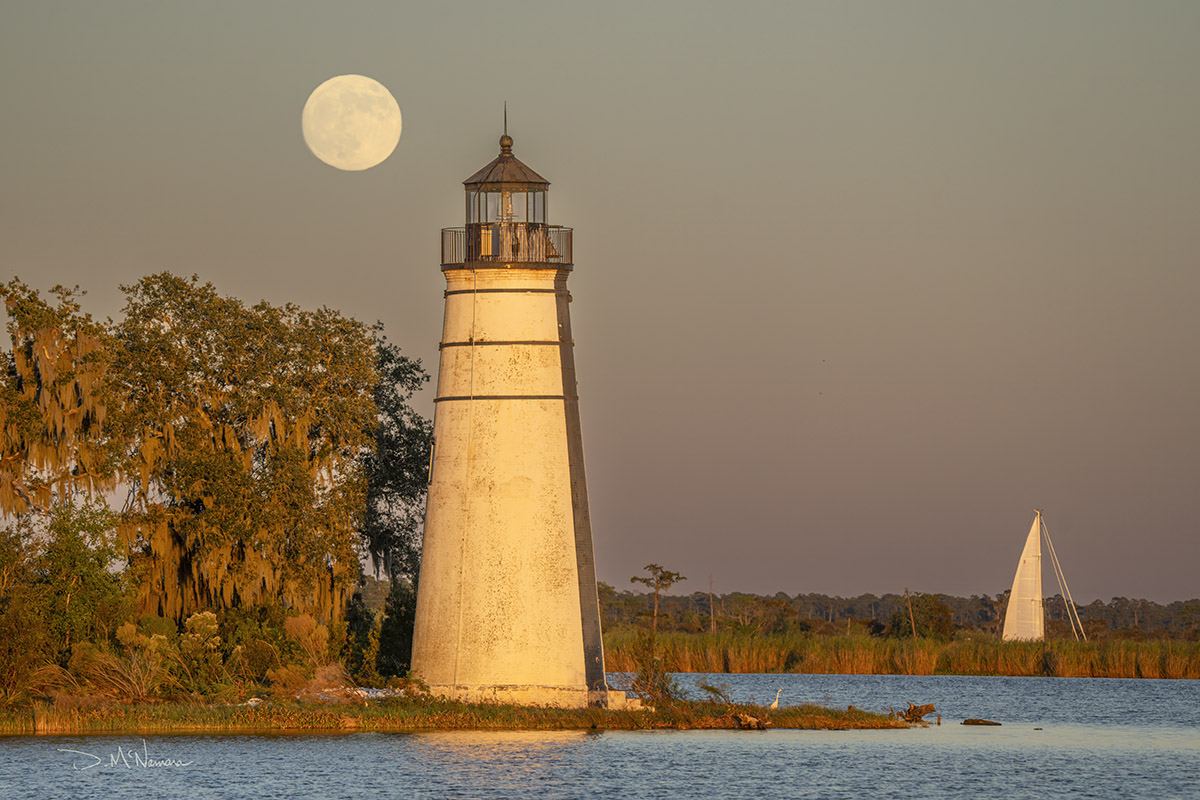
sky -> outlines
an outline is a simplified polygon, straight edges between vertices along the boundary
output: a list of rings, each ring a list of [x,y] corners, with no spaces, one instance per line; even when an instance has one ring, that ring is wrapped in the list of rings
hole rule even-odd
[[[389,337],[436,375],[443,302],[439,229],[463,224],[462,181],[497,155],[505,100],[515,154],[550,181],[549,221],[575,228],[572,317],[598,578],[621,589],[651,561],[688,576],[675,590],[763,592],[996,594],[1009,588],[1034,509],[1041,508],[1076,601],[1125,597],[1167,601],[1200,597],[1200,90],[1200,5],[1192,2],[644,2],[205,2],[15,2],[5,3],[0,46],[0,279],[17,275],[35,287],[80,284],[93,315],[119,317],[122,285],[162,270],[212,281],[223,295],[333,309],[385,327]],[[346,72],[367,75],[388,86],[404,113],[403,135],[391,158],[364,172],[341,172],[314,158],[300,135],[301,108],[316,85]],[[416,401],[432,417],[431,391]]]

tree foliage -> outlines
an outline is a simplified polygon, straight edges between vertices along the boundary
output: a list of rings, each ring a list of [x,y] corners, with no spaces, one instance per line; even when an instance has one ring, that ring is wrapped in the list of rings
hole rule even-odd
[[[377,331],[333,310],[246,303],[220,295],[212,285],[162,272],[121,288],[127,297],[121,321],[101,324],[80,311],[79,290],[54,287],[55,303],[15,279],[0,287],[8,311],[11,345],[0,368],[0,513],[48,513],[53,499],[120,487],[128,492],[117,528],[141,577],[140,611],[181,621],[200,611],[274,602],[328,619],[338,616],[360,571],[359,554],[366,552],[390,577],[415,580],[430,425],[409,406],[410,397],[429,379],[417,361],[406,358]]]
[[[640,583],[650,588],[653,592],[654,600],[652,623],[652,630],[657,632],[658,612],[660,595],[676,583],[686,580],[680,573],[667,570],[660,565],[652,563],[645,566],[644,570],[650,574],[646,576],[631,576],[631,583]]]
[[[127,443],[121,471],[135,478],[120,531],[146,573],[141,604],[144,611],[181,619],[201,610],[276,601],[328,618],[340,613],[358,571],[356,539],[367,493],[363,459],[374,443],[375,413],[372,390],[377,380],[369,328],[328,308],[312,311],[261,302],[249,308],[237,299],[219,296],[213,286],[163,273],[126,287],[125,317],[116,327],[112,390],[122,412],[120,436]]]
[[[911,596],[911,617],[906,609],[893,612],[883,632],[887,636],[897,638],[912,638],[914,626],[918,638],[935,638],[945,640],[952,637],[955,630],[952,618],[952,611],[939,594],[918,593]]]
[[[131,574],[113,569],[124,560],[124,551],[114,535],[115,516],[99,501],[77,504],[59,503],[52,509],[44,536],[35,548],[31,567],[35,580],[34,584],[51,629],[52,639],[61,660],[75,642],[94,638],[104,639],[131,610],[129,599]]]
[[[420,560],[420,528],[427,485],[432,423],[413,411],[410,403],[412,396],[430,380],[419,361],[408,358],[376,331],[377,377],[374,398],[379,417],[375,430],[375,447],[364,459],[367,484],[366,511],[362,533],[365,547],[376,571],[382,571],[392,582],[405,581],[415,584]]]
[[[32,518],[27,515],[0,529],[0,707],[12,704],[26,697],[34,673],[38,666],[53,658],[49,645],[50,637],[46,628],[46,620],[39,602],[39,593],[35,588],[35,576],[32,568],[33,556]]]
[[[118,449],[104,425],[111,404],[104,379],[110,360],[109,338],[105,326],[80,311],[79,290],[56,286],[51,290],[58,303],[51,304],[15,277],[0,288],[6,308],[11,349],[0,355],[0,514],[18,514],[36,510],[47,511],[55,497],[63,501],[73,492],[112,488],[114,481],[114,458]]]
[[[101,502],[55,503],[44,515],[25,514],[0,530],[0,703],[14,701],[27,691],[38,664],[67,664],[74,648],[80,643],[106,639],[131,612],[134,574],[117,568],[124,560],[124,551],[114,535],[114,516]]]
[[[418,361],[407,358],[375,329],[333,310],[246,303],[220,294],[210,284],[161,272],[124,287],[124,314],[118,322],[97,322],[81,311],[79,290],[55,287],[49,300],[16,279],[1,285],[12,348],[0,351],[0,514],[14,520],[0,532],[0,703],[29,695],[36,674],[42,685],[89,685],[101,693],[142,698],[173,690],[216,697],[245,682],[340,669],[327,660],[344,657],[403,671],[408,658],[431,425],[411,409],[411,397],[429,380]],[[391,596],[383,626],[371,616],[350,633],[342,618],[365,556],[388,576]],[[105,505],[117,491],[126,495],[118,514]],[[312,621],[312,635],[298,635],[296,620]]]
[[[378,668],[382,674],[392,676],[404,676],[411,666],[412,643],[415,624],[416,592],[413,584],[406,582],[396,582],[388,595],[380,631],[380,644],[377,659]]]
[[[361,539],[375,572],[382,572],[390,583],[383,616],[377,628],[371,628],[363,658],[372,660],[363,669],[389,676],[403,676],[409,670],[415,618],[416,591],[421,553],[420,527],[423,517],[433,424],[413,411],[409,399],[430,379],[419,362],[408,358],[376,330],[377,380],[374,397],[379,416],[375,432],[375,448],[366,456],[367,500]]]

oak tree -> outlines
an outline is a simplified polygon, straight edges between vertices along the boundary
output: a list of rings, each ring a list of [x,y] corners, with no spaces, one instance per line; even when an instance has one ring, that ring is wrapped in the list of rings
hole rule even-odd
[[[126,294],[124,317],[115,328],[111,389],[122,412],[120,436],[126,444],[121,470],[132,479],[120,531],[145,576],[140,604],[144,612],[181,619],[197,611],[274,602],[328,619],[338,616],[359,573],[357,538],[365,502],[364,456],[374,446],[376,365],[370,329],[326,307],[313,311],[261,302],[253,306],[218,294],[213,285],[162,273],[121,288]]]

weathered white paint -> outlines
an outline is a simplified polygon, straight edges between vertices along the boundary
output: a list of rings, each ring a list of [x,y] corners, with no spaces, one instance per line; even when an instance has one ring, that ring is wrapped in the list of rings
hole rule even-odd
[[[428,499],[414,641],[413,669],[436,694],[464,699],[583,707],[589,700],[585,671],[579,578],[564,395],[575,395],[575,386],[564,387],[560,295],[565,295],[567,270],[482,266],[478,269],[446,269],[447,294],[437,397],[474,399],[439,401],[435,413],[435,447]],[[495,396],[547,396],[543,399],[486,399]],[[491,293],[490,289],[539,290]]]

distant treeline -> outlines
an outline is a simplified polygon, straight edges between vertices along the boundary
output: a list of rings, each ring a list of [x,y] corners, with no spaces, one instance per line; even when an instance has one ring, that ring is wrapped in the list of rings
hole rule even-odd
[[[659,596],[656,630],[663,633],[789,635],[806,633],[825,636],[860,634],[889,638],[911,638],[914,626],[919,638],[951,639],[975,632],[999,637],[1008,600],[1008,591],[995,596],[979,595],[964,598],[941,594],[915,593],[907,599],[904,593],[866,594],[850,598],[811,593],[790,596],[782,592],[768,596],[736,592],[710,595],[706,592]],[[1098,600],[1077,608],[1089,639],[1135,639],[1160,638],[1200,641],[1200,598],[1163,604],[1143,599],[1116,597],[1105,603]],[[599,586],[603,628],[607,633],[649,627],[654,611],[653,592],[619,591],[603,582]],[[1047,638],[1072,638],[1062,596],[1045,599]]]

